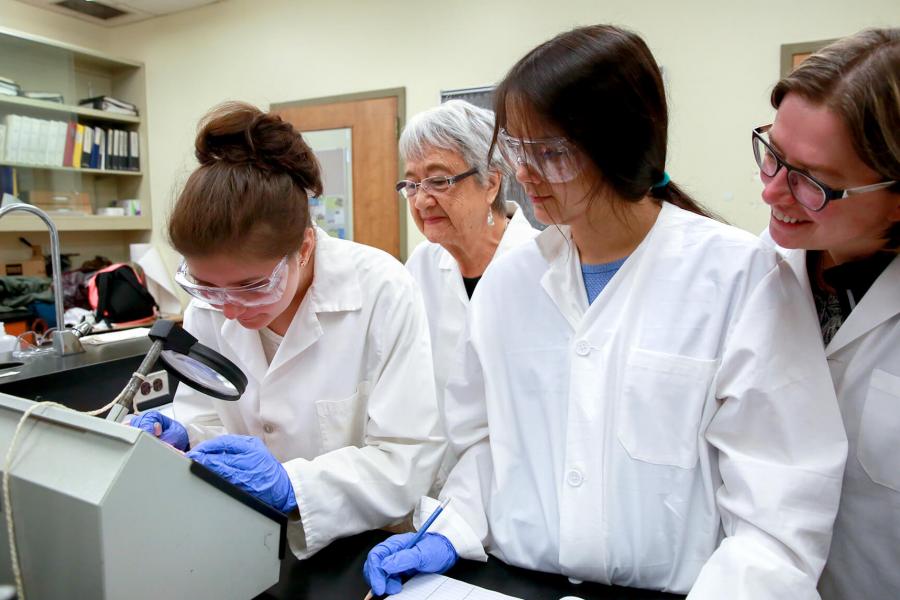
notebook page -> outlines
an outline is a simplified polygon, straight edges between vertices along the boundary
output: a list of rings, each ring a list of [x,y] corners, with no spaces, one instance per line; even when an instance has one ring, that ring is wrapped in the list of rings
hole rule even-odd
[[[393,600],[522,600],[517,598],[492,591],[441,575],[431,574],[420,574],[404,584],[402,591],[398,594],[389,597]]]

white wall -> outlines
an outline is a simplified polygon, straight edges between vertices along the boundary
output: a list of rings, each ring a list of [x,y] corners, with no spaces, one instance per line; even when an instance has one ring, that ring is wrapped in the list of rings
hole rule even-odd
[[[197,120],[210,106],[229,98],[264,104],[394,87],[406,87],[408,116],[438,103],[440,90],[484,85],[497,82],[516,59],[538,43],[572,26],[601,22],[620,24],[641,32],[665,69],[671,107],[669,173],[702,201],[734,223],[755,232],[765,227],[767,212],[761,203],[749,142],[752,127],[772,120],[767,95],[779,75],[780,44],[839,37],[869,26],[897,26],[900,21],[900,3],[895,0],[761,0],[742,2],[699,0],[567,0],[560,2],[525,0],[425,0],[357,1],[234,0],[106,31],[72,20],[60,25],[58,16],[10,0],[0,0],[0,24],[7,25],[7,10],[13,8],[12,26],[62,38],[146,62],[147,74],[151,188],[153,197],[154,239],[158,241],[176,188],[193,166],[191,150]],[[414,225],[408,223],[410,249],[421,239]]]

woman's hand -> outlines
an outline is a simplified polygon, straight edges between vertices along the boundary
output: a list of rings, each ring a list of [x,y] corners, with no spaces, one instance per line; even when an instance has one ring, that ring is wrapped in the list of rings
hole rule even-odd
[[[189,440],[187,430],[178,422],[168,417],[157,411],[151,411],[138,415],[132,416],[129,424],[154,436],[183,452],[188,450],[189,446]]]
[[[260,439],[251,436],[223,435],[200,444],[194,449],[187,453],[188,457],[213,471],[230,482],[281,512],[289,513],[298,507],[291,481],[285,469]]]
[[[442,535],[434,533],[426,533],[412,548],[406,548],[406,544],[417,534],[406,533],[389,537],[370,551],[363,568],[364,575],[375,595],[379,596],[399,593],[402,586],[401,577],[408,577],[418,573],[443,573],[452,567],[458,559],[458,554],[450,541]]]

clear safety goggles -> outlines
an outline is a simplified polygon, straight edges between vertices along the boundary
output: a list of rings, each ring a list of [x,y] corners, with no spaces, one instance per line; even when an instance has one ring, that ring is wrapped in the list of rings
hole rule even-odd
[[[772,180],[782,167],[786,169],[788,186],[794,198],[798,203],[815,212],[822,210],[829,202],[887,188],[898,183],[893,180],[845,189],[835,189],[830,187],[803,170],[789,164],[777,153],[763,136],[767,134],[772,125],[767,125],[753,129],[752,133],[753,153],[760,170],[760,177],[765,185]]]
[[[269,277],[256,282],[252,282],[244,285],[231,287],[218,287],[199,284],[189,272],[186,264],[183,260],[175,275],[175,281],[190,295],[212,305],[221,306],[226,304],[237,305],[248,307],[272,304],[278,302],[282,297],[286,288],[288,271],[289,254],[278,263]]]
[[[566,137],[557,137],[538,139],[522,139],[513,137],[503,128],[498,133],[498,146],[501,154],[511,169],[515,170],[522,166],[533,169],[544,179],[550,183],[563,183],[574,180],[581,173],[581,160],[579,151]]]

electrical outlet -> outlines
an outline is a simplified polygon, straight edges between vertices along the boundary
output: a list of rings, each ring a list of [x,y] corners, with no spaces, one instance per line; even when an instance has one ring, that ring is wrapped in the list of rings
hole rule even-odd
[[[146,379],[141,382],[134,400],[136,407],[141,404],[147,401],[169,394],[168,373],[163,370],[162,370],[145,375]]]

